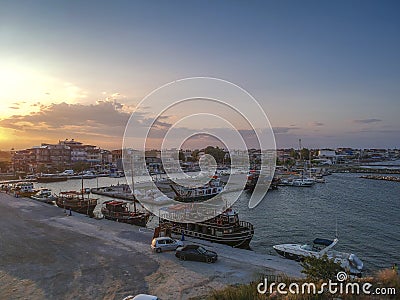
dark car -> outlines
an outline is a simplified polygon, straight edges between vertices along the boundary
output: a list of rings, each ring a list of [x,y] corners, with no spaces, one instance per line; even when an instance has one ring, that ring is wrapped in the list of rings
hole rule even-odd
[[[176,250],[175,256],[179,258],[179,259],[186,260],[201,261],[209,263],[213,263],[216,262],[218,256],[216,252],[208,250],[201,246],[195,245],[189,245],[182,247],[178,247]]]

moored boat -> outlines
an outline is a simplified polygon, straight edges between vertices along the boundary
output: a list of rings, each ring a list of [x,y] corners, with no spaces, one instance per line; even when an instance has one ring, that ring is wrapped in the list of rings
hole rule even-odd
[[[172,184],[170,186],[176,195],[175,200],[181,202],[195,202],[204,201],[212,198],[222,192],[224,188],[224,185],[217,176],[213,176],[210,181],[206,184],[200,187],[186,188]]]
[[[262,184],[267,184],[266,180],[263,181],[265,182],[259,182],[259,178],[260,174],[259,171],[254,170],[250,170],[248,174],[246,183],[244,189],[250,192],[253,192],[257,184],[257,183]],[[269,184],[268,190],[274,190],[278,189],[278,185],[280,184],[280,178],[274,176]]]
[[[15,184],[12,189],[13,192],[15,197],[29,197],[35,193],[34,187],[32,182],[19,182]]]
[[[305,244],[286,244],[274,245],[273,247],[278,254],[286,258],[299,261],[304,259],[306,257],[313,257],[320,258],[324,255],[331,259],[340,264],[342,268],[348,271],[352,275],[360,276],[363,268],[363,263],[356,255],[351,253],[339,252],[332,249],[337,243],[339,239],[335,238],[332,242],[332,240],[316,238],[313,242],[313,245]]]
[[[128,202],[112,200],[104,203],[104,205],[101,209],[102,215],[107,219],[116,221],[135,225],[145,227],[150,216],[151,213],[138,211],[135,208],[135,211],[130,211],[128,207]]]
[[[91,198],[84,198],[84,194],[82,192],[72,191],[68,191],[64,192],[60,192],[56,199],[56,205],[67,210],[71,210],[80,213],[88,215],[93,218],[93,212],[97,204],[97,199]]]
[[[30,198],[41,202],[47,203],[51,203],[56,200],[56,197],[53,195],[51,190],[46,188],[42,188],[34,194],[30,196]]]
[[[313,186],[315,182],[314,179],[310,178],[299,178],[297,179],[293,179],[293,180],[290,185],[290,186],[301,187],[309,187]]]
[[[195,223],[182,223],[161,219],[160,224],[161,229],[170,229],[172,233],[181,234],[191,237],[228,245],[239,248],[248,249],[251,240],[254,234],[254,228],[252,224],[248,222],[239,220],[239,216],[237,212],[230,208],[219,215],[206,221]]]

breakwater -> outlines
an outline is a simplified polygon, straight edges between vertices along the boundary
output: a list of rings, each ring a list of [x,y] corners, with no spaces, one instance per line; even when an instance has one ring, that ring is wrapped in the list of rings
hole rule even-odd
[[[400,177],[392,176],[387,176],[369,175],[362,175],[364,176],[360,176],[360,178],[376,180],[382,180],[389,181],[400,182]]]

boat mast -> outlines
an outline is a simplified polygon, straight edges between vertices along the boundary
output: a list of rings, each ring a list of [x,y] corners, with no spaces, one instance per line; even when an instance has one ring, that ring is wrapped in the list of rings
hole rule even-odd
[[[131,183],[132,189],[131,193],[132,192],[134,207],[134,211],[136,214],[137,209],[136,208],[136,198],[134,194],[134,176],[133,159],[133,153],[131,153],[130,161],[131,163]]]
[[[81,192],[82,200],[84,200],[84,186],[83,179],[83,175],[82,173],[81,180]]]

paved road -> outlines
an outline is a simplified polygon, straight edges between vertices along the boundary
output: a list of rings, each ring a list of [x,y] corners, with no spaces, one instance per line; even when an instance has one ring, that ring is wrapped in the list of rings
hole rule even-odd
[[[94,299],[111,298],[122,299],[125,295],[147,292],[148,288],[144,278],[157,270],[159,266],[157,262],[137,252],[134,248],[113,243],[97,237],[79,233],[79,228],[71,230],[56,226],[58,221],[77,218],[85,221],[89,218],[75,214],[71,217],[65,216],[62,209],[26,199],[17,199],[4,194],[0,194],[0,287],[0,299],[32,298],[43,299]],[[119,232],[124,235],[124,230],[129,232],[129,227]],[[149,239],[144,235],[141,239]]]

